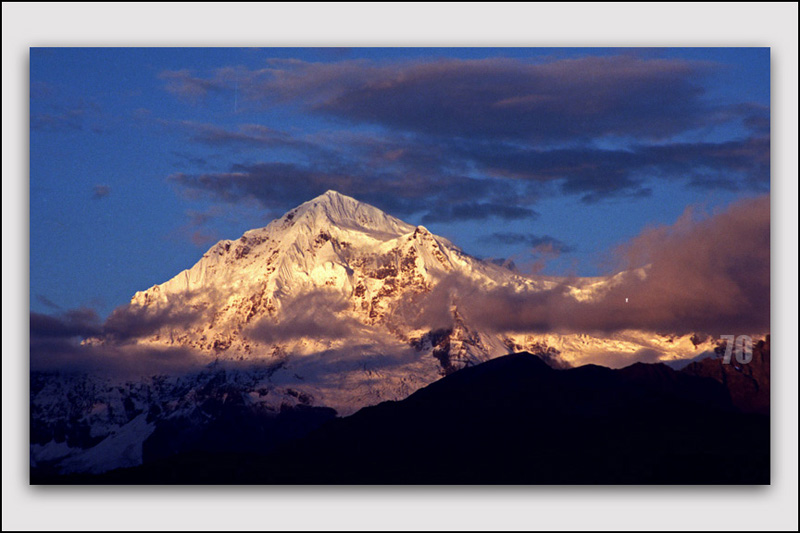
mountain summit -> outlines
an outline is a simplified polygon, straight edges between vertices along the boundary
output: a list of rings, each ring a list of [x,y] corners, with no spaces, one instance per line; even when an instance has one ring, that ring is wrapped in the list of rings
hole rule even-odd
[[[333,190],[329,190],[323,194],[299,206],[282,217],[300,224],[305,223],[322,227],[327,225],[370,233],[398,236],[413,230],[413,226],[387,214],[376,208]]]

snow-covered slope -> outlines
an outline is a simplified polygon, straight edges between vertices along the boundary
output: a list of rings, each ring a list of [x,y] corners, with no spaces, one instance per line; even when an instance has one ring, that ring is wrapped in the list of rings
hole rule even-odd
[[[236,241],[221,241],[211,248],[191,269],[184,271],[165,283],[135,294],[131,305],[151,309],[156,314],[175,307],[196,309],[199,316],[189,327],[175,329],[171,324],[145,341],[185,345],[231,358],[263,357],[269,352],[247,333],[248,327],[270,318],[278,325],[285,319],[282,308],[312,292],[318,296],[313,303],[341,298],[350,308],[339,313],[355,318],[362,324],[372,326],[391,322],[392,303],[415,293],[426,293],[447,274],[456,271],[482,283],[507,282],[512,275],[499,267],[470,258],[445,239],[435,236],[422,226],[413,227],[375,208],[333,191],[303,204],[264,228],[249,231]],[[310,327],[298,340],[318,341],[322,338]],[[326,347],[315,343],[315,348]]]
[[[235,241],[224,240],[211,247],[194,266],[162,284],[135,294],[130,306],[146,317],[179,317],[138,341],[143,344],[190,347],[214,359],[280,361],[285,365],[273,378],[275,383],[300,386],[324,404],[346,413],[380,400],[401,398],[446,373],[516,350],[533,350],[547,355],[553,364],[603,363],[604,354],[613,353],[621,360],[642,350],[664,354],[665,359],[693,357],[710,347],[696,345],[687,337],[679,339],[628,331],[602,338],[580,335],[491,333],[465,321],[458,311],[458,290],[447,293],[448,301],[439,303],[450,316],[439,325],[416,315],[426,296],[445,280],[457,279],[473,288],[511,287],[519,291],[546,289],[564,280],[524,277],[500,266],[470,257],[447,240],[333,190],[293,209],[264,228],[251,230]],[[593,298],[618,278],[571,280],[571,294],[578,299]]]

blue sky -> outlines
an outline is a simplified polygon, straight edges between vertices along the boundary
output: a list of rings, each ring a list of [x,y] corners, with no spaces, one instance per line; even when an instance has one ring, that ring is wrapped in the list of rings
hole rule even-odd
[[[89,306],[103,315],[129,300],[133,293],[164,281],[193,264],[218,238],[235,238],[328,189],[336,189],[446,237],[474,256],[513,259],[523,271],[532,271],[545,259],[544,273],[594,275],[607,272],[609,251],[653,225],[673,223],[690,204],[712,211],[769,190],[769,48],[646,49],[447,49],[405,48],[371,49],[33,48],[30,55],[30,165],[31,311],[44,313]]]

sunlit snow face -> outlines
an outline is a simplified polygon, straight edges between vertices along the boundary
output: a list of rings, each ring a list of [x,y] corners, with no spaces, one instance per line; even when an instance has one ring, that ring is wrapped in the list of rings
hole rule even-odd
[[[364,384],[373,378],[357,377],[367,367],[400,377],[421,364],[421,381],[513,351],[526,350],[547,355],[555,365],[595,363],[620,367],[635,361],[668,361],[690,358],[713,348],[713,329],[737,319],[746,331],[768,332],[768,300],[759,300],[768,281],[768,255],[753,255],[751,268],[737,270],[718,266],[740,262],[726,238],[756,250],[770,229],[768,199],[742,204],[709,220],[686,218],[673,228],[651,229],[625,250],[629,257],[649,264],[606,278],[530,277],[470,256],[421,226],[415,227],[332,190],[299,206],[263,228],[249,231],[238,240],[218,242],[192,267],[164,283],[136,294],[129,306],[118,308],[104,324],[90,324],[97,317],[74,315],[66,324],[37,315],[37,326],[32,330],[34,367],[57,369],[61,360],[58,346],[39,340],[74,336],[84,320],[86,333],[93,335],[81,348],[64,346],[69,366],[98,364],[104,351],[114,353],[109,371],[134,372],[157,368],[172,372],[220,359],[265,364],[288,357],[293,369],[302,363],[305,373],[320,376],[313,386],[325,388],[345,378]],[[731,315],[728,294],[745,294],[754,299],[750,314]],[[696,287],[707,285],[709,275],[723,291],[703,295]],[[686,261],[672,261],[686,250],[719,249],[701,257],[690,252]],[[692,300],[670,284],[676,280],[694,292]],[[354,400],[351,394],[339,395],[340,409]],[[693,264],[692,272],[681,271],[683,264]]]

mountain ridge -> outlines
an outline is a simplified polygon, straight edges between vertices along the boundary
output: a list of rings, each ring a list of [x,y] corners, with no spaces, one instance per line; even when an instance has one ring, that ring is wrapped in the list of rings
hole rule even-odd
[[[146,352],[154,361],[191,354],[191,361],[169,375],[140,374],[135,380],[102,375],[43,377],[32,390],[32,464],[85,465],[83,457],[104,442],[103,453],[122,455],[103,459],[104,466],[139,461],[143,444],[158,424],[185,419],[200,420],[217,412],[217,404],[231,403],[272,417],[286,409],[328,408],[343,416],[382,402],[402,400],[439,379],[512,352],[528,351],[537,355],[554,369],[604,362],[608,353],[624,355],[617,360],[632,362],[640,353],[657,354],[663,360],[689,359],[714,349],[714,341],[626,330],[602,335],[497,331],[475,322],[463,307],[474,294],[495,288],[531,294],[555,288],[576,300],[595,298],[627,275],[646,276],[646,271],[623,272],[607,278],[565,279],[527,277],[466,254],[448,240],[339,193],[332,190],[293,209],[266,226],[245,232],[239,239],[216,242],[194,265],[164,283],[134,294],[129,305],[114,311],[103,327],[104,334],[84,340],[87,349],[108,347],[115,356],[127,349],[135,358]],[[115,442],[114,435],[128,434],[128,443]],[[65,396],[77,399],[65,404]],[[136,417],[149,412],[147,420]]]
[[[472,322],[459,311],[459,298],[469,298],[469,291],[505,288],[522,294],[562,287],[575,299],[592,299],[629,273],[621,273],[608,278],[568,279],[526,277],[490,262],[478,260],[423,226],[414,226],[348,196],[331,190],[292,209],[266,226],[245,232],[239,239],[218,241],[194,265],[166,282],[135,294],[128,309],[137,317],[174,317],[149,335],[134,340],[142,345],[188,348],[209,359],[284,361],[283,382],[292,382],[340,412],[350,412],[364,405],[365,398],[397,398],[448,373],[514,351],[526,350],[545,354],[552,365],[563,366],[583,364],[586,353],[659,351],[681,359],[713,348],[712,344],[695,345],[687,338],[665,337],[638,332],[622,332],[600,337],[579,334],[494,332]],[[320,383],[320,374],[347,374],[351,377]]]
[[[331,484],[609,484],[769,484],[769,416],[748,414],[737,408],[722,383],[660,364],[637,364],[618,370],[592,365],[558,371],[527,351],[500,357],[450,375],[399,401],[389,401],[361,409],[351,416],[327,420],[308,432],[263,451],[238,452],[191,449],[138,467],[120,469],[98,476],[81,475],[38,479],[34,482],[78,483]]]

